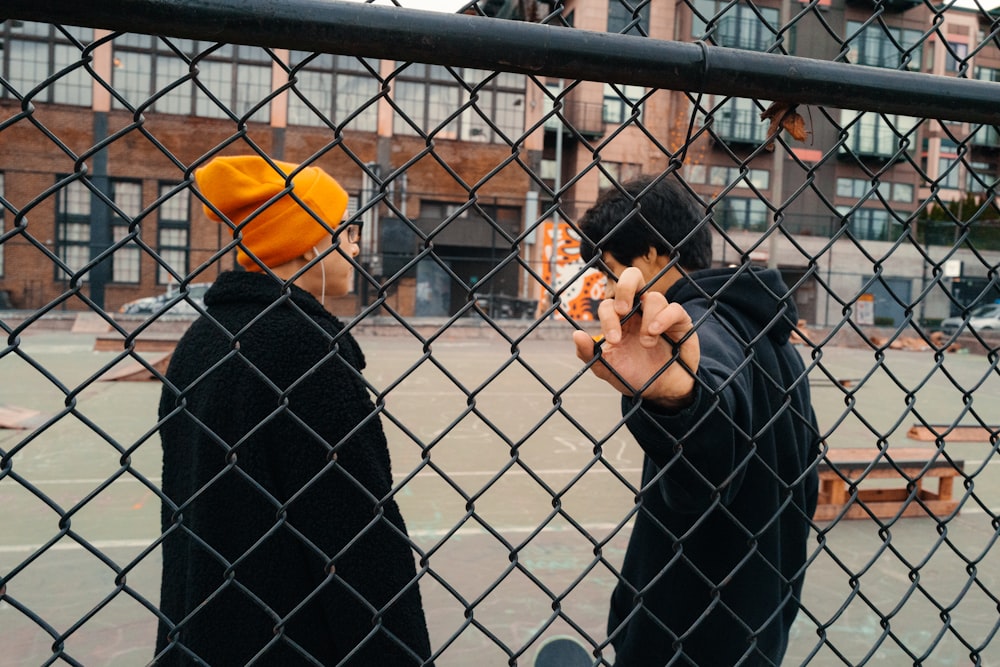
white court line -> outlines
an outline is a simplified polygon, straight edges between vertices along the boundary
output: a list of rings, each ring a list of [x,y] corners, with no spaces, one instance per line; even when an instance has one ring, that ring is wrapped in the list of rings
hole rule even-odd
[[[107,481],[107,478],[72,478],[68,479],[28,480],[35,485],[98,485]],[[581,468],[562,468],[560,469],[539,469],[531,471],[538,476],[573,476],[580,472]],[[450,478],[471,477],[491,477],[497,474],[496,470],[475,470],[471,471],[458,471],[446,473]],[[618,473],[624,475],[641,473],[641,468],[637,467],[615,468]],[[600,474],[612,474],[605,466],[594,466],[585,475]],[[518,467],[502,473],[506,475],[528,475],[526,471]],[[439,477],[435,471],[425,468],[417,473],[417,477],[426,476]],[[125,475],[114,483],[141,483],[138,479]],[[980,468],[984,461],[965,460],[966,467]],[[394,479],[403,479],[410,475],[406,472],[398,472],[393,474]],[[158,485],[162,482],[159,477],[148,477],[148,481]],[[987,465],[1000,465],[1000,459],[991,459]],[[627,446],[626,442],[623,447]]]
[[[111,549],[146,549],[158,538],[145,539],[99,540],[89,542],[90,546],[102,552]],[[22,544],[18,545],[0,545],[0,554],[32,553],[41,548],[43,544]],[[439,538],[451,533],[452,528],[438,529],[408,530],[408,535],[412,538]],[[492,528],[502,535],[531,533],[538,530],[538,526],[501,526]],[[81,551],[85,548],[73,540],[65,539],[45,550],[54,552],[73,551]],[[598,523],[588,524],[580,524],[589,534],[612,531],[619,526],[615,523]],[[482,528],[475,525],[463,527],[454,532],[454,536],[471,537],[491,534]],[[578,532],[575,527],[567,525],[545,527],[540,533],[553,533]],[[625,524],[631,525],[631,520]]]
[[[89,542],[90,546],[103,552],[112,549],[145,549],[153,543],[156,538],[141,539],[103,540]],[[32,553],[41,548],[42,544],[22,544],[20,545],[0,545],[0,555],[5,554]],[[409,530],[408,535],[413,538],[439,538],[451,533],[451,528],[446,529],[429,529]],[[537,531],[539,526],[500,526],[493,529],[501,535],[528,534]],[[617,529],[619,524],[607,522],[605,523],[583,523],[579,525],[590,534],[608,532]],[[73,541],[68,539],[60,541],[45,551],[61,552],[66,551],[81,551],[85,548]],[[454,536],[471,537],[489,534],[486,530],[476,525],[462,527],[454,532]],[[555,533],[578,532],[575,527],[567,525],[545,527],[540,533]],[[985,514],[984,510],[976,508],[961,511],[963,515],[974,515]],[[994,515],[1000,512],[1000,508],[993,508],[989,510]],[[631,530],[632,518],[625,525],[627,530]]]
[[[32,484],[37,486],[54,485],[89,485],[96,486],[107,481],[107,478],[71,478],[69,479],[27,480]],[[580,468],[565,468],[563,469],[532,469],[533,474],[540,476],[572,476],[580,473]],[[477,470],[473,471],[459,471],[446,473],[449,478],[473,477],[491,477],[496,475],[498,471]],[[617,472],[624,475],[641,473],[641,468],[633,467],[629,468],[616,468]],[[592,467],[585,475],[598,474],[612,474],[606,467]],[[128,483],[141,484],[140,480],[130,476],[124,476],[113,483]],[[527,472],[519,468],[514,468],[503,473],[503,475],[519,475],[528,476]],[[438,473],[425,467],[416,476],[428,476],[439,477]],[[403,472],[393,473],[393,478],[398,480],[408,477],[409,473]],[[161,478],[149,477],[145,480],[157,485],[161,483]]]

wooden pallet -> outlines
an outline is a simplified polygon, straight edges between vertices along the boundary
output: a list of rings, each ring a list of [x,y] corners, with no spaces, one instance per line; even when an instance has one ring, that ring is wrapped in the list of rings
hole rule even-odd
[[[994,425],[985,426],[977,424],[964,424],[960,425],[948,424],[935,424],[926,426],[921,424],[914,424],[907,433],[907,437],[912,440],[935,442],[939,437],[945,442],[991,442],[993,438],[997,438],[1000,431],[1000,426]]]
[[[828,521],[838,517],[850,519],[876,517],[884,520],[900,516],[907,517],[948,516],[958,509],[958,501],[952,498],[954,480],[964,470],[964,461],[947,459],[934,448],[922,447],[896,448],[891,446],[883,456],[874,448],[839,448],[829,450],[818,468],[820,481],[819,500],[814,519],[818,521]],[[907,487],[911,479],[916,488],[916,495],[924,504],[918,503],[915,499],[906,504],[914,489]],[[925,488],[925,482],[931,478],[937,479],[936,490]],[[858,486],[856,498],[852,497],[850,484]]]

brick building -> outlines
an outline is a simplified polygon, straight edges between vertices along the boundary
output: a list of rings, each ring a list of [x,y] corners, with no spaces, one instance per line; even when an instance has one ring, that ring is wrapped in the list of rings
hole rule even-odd
[[[261,151],[278,160],[313,160],[341,181],[351,196],[350,212],[365,222],[362,261],[368,275],[337,309],[352,313],[385,290],[389,304],[407,316],[455,314],[473,298],[527,302],[544,296],[534,275],[547,276],[546,221],[576,218],[616,179],[668,168],[672,154],[683,161],[681,175],[704,199],[718,226],[716,260],[722,263],[748,260],[780,267],[798,288],[799,307],[807,320],[825,323],[841,315],[829,293],[875,292],[877,314],[898,322],[903,315],[894,294],[916,298],[928,281],[928,264],[914,244],[895,251],[881,282],[869,286],[872,262],[858,248],[878,258],[904,234],[918,235],[932,256],[961,262],[956,279],[976,294],[999,247],[985,232],[975,237],[984,265],[967,246],[949,254],[954,235],[937,238],[924,220],[932,208],[994,192],[1000,154],[996,129],[816,108],[799,110],[809,123],[810,139],[765,151],[767,125],[758,118],[767,102],[591,82],[544,80],[524,76],[134,35],[9,21],[0,24],[3,47],[0,74],[11,86],[0,90],[0,189],[6,202],[0,248],[0,290],[16,308],[87,308],[87,298],[110,311],[133,299],[161,292],[179,279],[205,283],[235,264],[224,228],[207,222],[189,184],[191,171],[210,154]],[[1000,75],[1000,49],[983,43],[984,17],[952,8],[939,27],[926,4],[892,2],[877,23],[867,2],[831,0],[816,7],[778,0],[736,5],[709,0],[645,3],[634,13],[615,1],[567,0],[562,18],[572,27],[688,41],[701,38],[730,47],[994,80]],[[941,318],[954,309],[946,293],[928,296],[921,317]],[[784,231],[763,239],[778,214]],[[559,188],[558,208],[547,193]]]

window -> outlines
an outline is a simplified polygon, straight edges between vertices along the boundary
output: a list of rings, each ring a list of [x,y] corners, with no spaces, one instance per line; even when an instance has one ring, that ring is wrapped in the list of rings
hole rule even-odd
[[[82,65],[84,61],[81,47],[74,43],[73,38],[86,46],[93,38],[93,30],[86,28],[66,27],[61,30],[50,24],[8,20],[0,23],[0,37],[7,55],[3,76],[21,96],[26,96],[37,86],[42,86],[32,97],[33,101],[89,107],[92,102],[92,88],[91,77]],[[47,82],[54,74],[76,63],[82,64],[52,81]],[[0,87],[0,95],[8,98],[14,96],[4,87]]]
[[[263,48],[228,44],[214,51],[198,63],[199,71],[197,78],[203,87],[208,89],[208,94],[198,87],[195,93],[195,114],[204,117],[227,118],[229,111],[238,117],[243,117],[271,93],[271,59]],[[268,122],[270,118],[269,105],[265,104],[253,114],[252,119],[259,122]]]
[[[328,123],[335,125],[346,124],[346,128],[360,131],[373,132],[377,129],[377,100],[379,92],[379,81],[371,72],[378,72],[378,62],[351,57],[293,51],[291,55],[291,63],[294,69],[292,75],[297,81],[289,95],[288,121],[290,125],[324,126]]]
[[[727,230],[735,229],[739,230],[762,231],[768,227],[769,212],[764,202],[756,198],[727,197],[719,201],[715,209],[715,216],[722,229]]]
[[[132,107],[139,107],[156,95],[163,93],[152,106],[156,112],[221,118],[228,117],[225,108],[241,117],[270,93],[270,60],[265,50],[253,47],[226,45],[208,54],[205,59],[194,62],[197,53],[212,48],[212,43],[180,39],[167,39],[128,34],[115,39],[112,83]],[[220,103],[215,102],[191,80],[186,80],[194,70],[198,79]],[[269,110],[266,104],[252,119],[260,121],[269,120]],[[123,104],[115,100],[115,107],[125,108]]]
[[[144,35],[124,34],[114,40],[112,82],[118,93],[124,97],[128,105],[134,108],[141,107],[156,94],[164,93],[155,102],[152,109],[160,113],[190,115],[194,114],[194,83],[185,80],[192,68],[190,61],[198,52],[197,43],[191,40],[156,38]],[[114,102],[115,108],[128,108],[115,98]]]
[[[641,120],[641,114],[642,110],[641,103],[645,94],[645,89],[639,86],[629,85],[620,85],[604,84],[604,95],[602,116],[605,123],[623,124],[629,119],[638,107],[639,112],[637,120]]]
[[[850,49],[848,57],[851,63],[873,66],[915,71],[921,69],[921,49],[919,45],[923,38],[923,33],[918,30],[909,30],[885,26],[875,22],[863,28],[861,22],[847,21],[847,39]]]
[[[769,186],[770,171],[758,169],[749,169],[745,176],[741,173],[741,169],[737,167],[721,167],[713,166],[710,170],[710,184],[725,187],[735,182],[735,188],[748,188],[752,186],[758,190],[766,190]]]
[[[840,151],[849,151],[860,156],[884,158],[895,158],[905,140],[907,152],[913,149],[915,141],[914,131],[919,119],[904,116],[864,113],[858,116],[857,112],[844,110],[841,114],[841,125],[846,131],[848,136],[844,144],[840,147]]]
[[[1000,70],[986,67],[976,67],[974,71],[974,78],[981,80],[995,82],[1000,81]]]
[[[945,68],[946,72],[953,73],[959,72],[960,68],[965,62],[968,56],[968,45],[964,43],[948,42],[946,50],[946,61]]]
[[[473,101],[472,105],[463,112],[459,118],[461,139],[465,141],[494,142],[510,143],[520,137],[524,130],[525,96],[525,80],[523,75],[508,73],[496,73],[466,68],[462,70],[463,82],[474,87],[471,92],[461,91],[463,105],[466,100]]]
[[[950,189],[958,189],[960,182],[960,164],[958,159],[954,157],[941,157],[938,163],[938,174],[937,183],[939,187]]]
[[[74,180],[62,186],[58,192],[56,202],[56,231],[57,255],[68,268],[69,273],[65,273],[60,267],[56,267],[56,280],[67,280],[74,274],[83,269],[90,259],[90,230],[91,192],[81,180]]]
[[[853,235],[859,240],[885,241],[890,239],[890,215],[885,209],[875,208],[861,208],[850,214],[846,221]]]
[[[855,178],[838,178],[836,182],[836,196],[858,200],[877,199],[877,192],[882,194],[884,198],[900,202],[912,202],[914,189],[913,184],[880,182],[873,185],[871,180]]]
[[[870,191],[872,185],[870,181],[864,179],[848,178],[838,178],[836,182],[836,195],[839,197],[844,197],[856,199],[869,198],[874,195]]]
[[[599,172],[599,189],[602,190],[613,188],[615,182],[620,184],[634,179],[640,176],[642,172],[642,164],[608,162],[602,161],[601,164],[604,170]]]
[[[453,119],[445,123],[449,116],[459,105],[459,84],[444,66],[418,64],[404,64],[396,71],[400,74],[393,87],[393,99],[399,109],[395,114],[393,128],[395,133],[410,135],[427,135],[433,132],[436,138],[453,139],[458,138],[457,121]]]
[[[188,272],[190,219],[189,192],[185,187],[172,193],[178,185],[161,183],[159,187],[160,197],[170,197],[163,201],[158,208],[158,233],[157,246],[161,265],[158,272],[158,281],[161,285],[175,282],[170,270],[183,278]]]
[[[456,72],[460,80],[445,66],[400,63],[392,97],[399,110],[394,115],[393,128],[396,133],[410,135],[434,133],[435,138],[504,143],[520,136],[524,128],[524,77],[520,75],[488,72],[479,70],[465,69]],[[465,107],[458,117],[452,117],[456,110]]]
[[[152,106],[156,112],[217,118],[229,118],[229,112],[242,118],[271,94],[271,60],[266,50],[256,47],[227,44],[213,50],[213,43],[179,39],[169,39],[127,34],[114,40],[113,85],[132,107],[139,107],[156,95],[163,93]],[[270,117],[268,103],[253,113],[251,120],[266,123]],[[190,77],[193,70],[201,88]],[[195,59],[201,52],[208,52],[203,59]],[[116,108],[126,108],[122,103],[115,100]]]
[[[141,184],[137,182],[111,180],[112,200],[125,217],[112,211],[112,229],[113,239],[116,243],[129,236],[129,226],[136,218],[142,209]],[[129,240],[126,244],[116,249],[112,256],[112,282],[138,283],[140,279],[140,262],[141,250],[134,240]],[[139,234],[139,228],[137,224],[133,238]]]
[[[779,9],[763,7],[753,7],[743,4],[734,4],[720,0],[695,0],[692,24],[692,37],[711,41],[720,46],[749,50],[766,51],[773,44],[780,25]]]
[[[768,133],[768,123],[760,120],[760,109],[753,100],[742,98],[730,98],[716,108],[714,126],[715,132],[720,139],[728,142],[758,144],[764,143],[767,139]],[[761,101],[762,105],[766,106],[769,102]]]
[[[899,202],[912,202],[914,195],[914,187],[912,184],[894,183],[892,186],[892,201]]]
[[[650,5],[652,0],[609,0],[607,32],[648,36],[650,21]]]
[[[994,166],[987,163],[974,162],[969,164],[966,170],[965,191],[972,193],[983,193],[990,189],[995,189],[997,185],[997,173]]]
[[[685,179],[688,183],[698,184],[702,184],[706,182],[706,165],[689,164],[684,167]]]

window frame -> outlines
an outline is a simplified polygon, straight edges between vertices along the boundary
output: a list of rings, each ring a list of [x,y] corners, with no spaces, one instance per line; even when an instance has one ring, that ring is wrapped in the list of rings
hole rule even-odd
[[[82,270],[91,259],[91,239],[90,220],[92,209],[92,192],[80,178],[64,183],[56,193],[55,224],[56,255],[68,269],[68,274],[57,264],[53,264],[53,276],[56,281],[69,281],[72,275]],[[56,175],[56,183],[67,180],[68,175]],[[80,278],[84,283],[90,278],[84,273]]]
[[[76,62],[82,62],[82,52],[73,39],[85,45],[93,41],[93,29],[70,26],[60,27],[39,22],[7,20],[0,23],[0,74],[19,94],[24,95],[50,79],[57,72]],[[93,103],[93,83],[87,70],[81,66],[39,88],[31,100],[39,103],[58,104],[79,107],[91,107]],[[26,45],[33,45],[33,51],[22,59],[14,59]],[[4,87],[0,87],[0,99],[16,99],[14,95]]]
[[[378,60],[294,50],[289,53],[290,77],[297,77],[300,81],[311,80],[321,85],[300,86],[298,82],[288,94],[287,121],[289,126],[302,127],[326,127],[328,122],[335,127],[344,126],[347,118],[346,129],[376,133],[378,120],[378,101],[381,85],[377,75],[380,66]],[[321,118],[302,100],[303,96],[322,113]],[[370,84],[355,88],[357,82]],[[325,98],[317,100],[317,94]]]
[[[111,222],[112,242],[117,243],[126,236],[132,233],[129,228],[142,210],[142,181],[137,179],[117,179],[110,179],[111,197],[115,204],[128,218],[122,217],[115,211],[111,211]],[[115,250],[111,257],[111,282],[119,284],[137,284],[141,282],[141,249],[133,239]],[[123,201],[120,187],[124,185],[134,186],[138,188],[134,202]],[[141,228],[137,223],[134,227],[134,234],[138,237],[141,233]],[[124,274],[128,277],[119,277]]]
[[[158,257],[156,281],[158,285],[169,285],[174,282],[173,275],[162,265],[167,264],[182,278],[189,274],[191,242],[191,191],[187,188],[178,188],[180,183],[161,180],[158,184],[158,194],[160,202],[157,208],[157,227],[156,252]],[[181,197],[185,200],[177,206],[177,211],[183,205],[185,219],[165,218],[163,212],[172,210],[171,201],[176,197]],[[182,232],[183,241],[178,243],[164,243],[165,232],[178,232]],[[168,198],[168,192],[177,189],[175,193]],[[180,256],[180,262],[169,259]],[[177,263],[184,265],[178,269]]]

